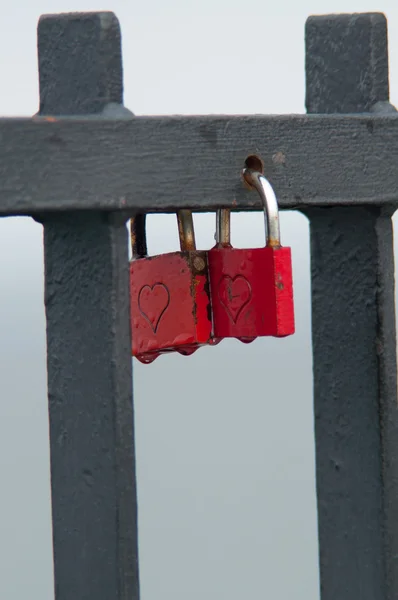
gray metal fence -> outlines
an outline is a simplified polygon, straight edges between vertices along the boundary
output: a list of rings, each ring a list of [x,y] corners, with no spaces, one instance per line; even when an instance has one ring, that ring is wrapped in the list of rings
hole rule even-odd
[[[398,117],[389,103],[387,25],[382,14],[333,15],[309,18],[306,25],[306,115],[271,116],[136,117],[123,106],[122,63],[119,24],[113,13],[83,13],[41,17],[38,29],[40,89],[40,112],[31,119],[0,119],[0,216],[29,215],[44,224],[45,270],[54,558],[56,599],[130,600],[139,598],[136,491],[129,314],[127,218],[138,212],[170,212],[182,207],[201,212],[227,206],[239,210],[260,209],[258,198],[244,189],[239,176],[248,155],[256,153],[264,160],[265,172],[277,190],[281,208],[301,210],[311,220],[312,308],[317,487],[322,600],[390,600],[398,598],[398,425],[392,216],[398,202]]]

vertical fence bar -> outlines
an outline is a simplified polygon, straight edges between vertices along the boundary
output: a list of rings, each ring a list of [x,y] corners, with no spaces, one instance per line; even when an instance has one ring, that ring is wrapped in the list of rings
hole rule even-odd
[[[306,209],[310,220],[311,242],[315,425],[321,590],[322,600],[391,600],[398,597],[398,432],[393,241],[391,211],[376,207],[340,208]],[[380,14],[336,15],[309,18],[306,27],[306,103],[308,112],[341,113],[372,111],[376,104],[388,105],[388,64],[386,19]]]
[[[47,323],[48,378],[55,590],[56,600],[86,599],[105,600],[139,600],[137,534],[137,517],[132,394],[132,368],[129,323],[128,249],[127,231],[124,216],[102,213],[43,214],[45,255],[45,299]],[[119,116],[126,112],[122,106],[122,68],[119,24],[112,12],[44,16],[39,22],[38,37],[40,83],[40,114],[45,115],[102,113],[115,106]],[[65,152],[64,140],[54,137],[54,152]]]

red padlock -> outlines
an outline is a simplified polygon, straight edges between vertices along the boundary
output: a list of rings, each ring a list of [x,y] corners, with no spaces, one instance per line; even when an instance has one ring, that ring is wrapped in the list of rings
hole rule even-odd
[[[244,177],[247,183],[258,191],[263,201],[266,227],[266,247],[254,249],[236,249],[230,245],[230,211],[226,209],[217,212],[217,223],[216,246],[208,252],[214,334],[215,339],[233,337],[247,343],[259,336],[285,337],[295,332],[292,275],[291,248],[280,246],[279,214],[277,201],[271,185],[260,172],[245,168]]]
[[[151,257],[147,256],[145,229],[145,215],[140,215],[131,220],[131,237],[133,258],[130,263],[130,286],[132,341],[132,355],[145,364],[151,362],[162,353],[173,351],[189,356],[197,349],[211,340],[212,328],[207,251],[196,251],[192,214],[189,210],[182,210],[177,213],[181,251]]]

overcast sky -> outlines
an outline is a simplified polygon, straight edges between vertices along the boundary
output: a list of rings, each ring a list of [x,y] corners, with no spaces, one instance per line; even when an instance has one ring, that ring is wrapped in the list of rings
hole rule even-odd
[[[293,247],[297,334],[284,340],[260,339],[248,346],[234,340],[201,350],[191,357],[167,356],[146,367],[134,361],[139,498],[140,554],[142,600],[234,600],[268,598],[279,600],[319,600],[318,582],[311,363],[308,223],[302,215],[285,212],[281,217],[282,243]],[[304,113],[304,26],[307,15],[334,12],[384,11],[389,19],[391,102],[398,104],[398,10],[397,2],[278,0],[252,0],[246,6],[237,0],[165,1],[110,0],[106,3],[63,0],[18,0],[1,7],[0,40],[2,90],[0,114],[26,116],[38,111],[36,27],[42,13],[113,9],[121,23],[124,59],[125,103],[136,114],[275,113]],[[2,280],[0,303],[0,468],[1,486],[0,521],[0,598],[7,600],[51,600],[53,595],[47,405],[46,391],[42,227],[29,219],[0,219],[0,265]],[[149,251],[167,252],[177,247],[176,219],[170,215],[149,217]],[[263,221],[259,213],[233,215],[233,242],[237,247],[264,244]],[[214,215],[195,217],[198,247],[211,247],[214,233]],[[257,88],[248,81],[248,61],[254,75],[265,74]],[[207,384],[198,383],[197,370],[207,373]]]

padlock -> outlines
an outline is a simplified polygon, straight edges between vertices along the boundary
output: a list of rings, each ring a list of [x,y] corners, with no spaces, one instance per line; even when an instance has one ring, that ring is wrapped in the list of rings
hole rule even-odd
[[[248,343],[261,336],[285,337],[295,332],[294,315],[291,249],[280,245],[279,213],[277,201],[273,189],[262,173],[246,168],[243,173],[245,181],[259,192],[263,203],[266,229],[266,247],[251,249],[236,249],[230,245],[230,209],[222,209],[217,212],[216,245],[208,253],[214,335],[216,340],[232,337],[237,338],[243,342]]]
[[[172,351],[176,351],[184,355],[190,355],[201,346],[211,341],[212,325],[207,252],[196,250],[192,213],[187,210],[179,210],[177,216],[181,251],[156,256],[148,257],[147,252],[145,228],[145,215],[138,215],[131,220],[132,259],[130,263],[130,290],[132,341],[132,355],[142,362],[149,363],[156,359],[160,354]]]

